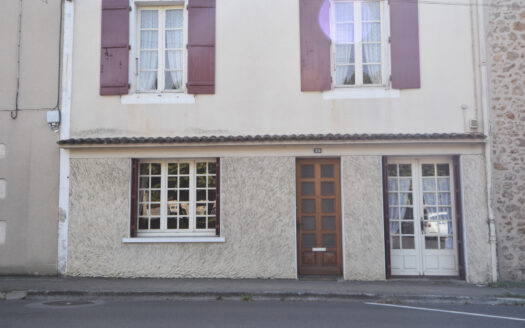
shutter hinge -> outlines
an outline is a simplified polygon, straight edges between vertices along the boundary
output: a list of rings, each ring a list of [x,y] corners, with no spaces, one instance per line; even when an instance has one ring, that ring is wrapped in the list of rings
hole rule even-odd
[[[129,11],[131,12],[132,11],[132,7],[130,5],[129,7]]]
[[[128,50],[131,50],[131,45],[128,45]]]

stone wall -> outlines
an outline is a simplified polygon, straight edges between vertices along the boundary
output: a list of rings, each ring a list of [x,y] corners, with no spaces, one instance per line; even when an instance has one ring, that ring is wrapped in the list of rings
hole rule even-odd
[[[488,7],[488,46],[491,53],[489,57],[490,83],[493,159],[493,205],[497,228],[498,257],[500,280],[518,280],[525,281],[525,9],[522,1],[510,0],[491,0],[495,6]]]

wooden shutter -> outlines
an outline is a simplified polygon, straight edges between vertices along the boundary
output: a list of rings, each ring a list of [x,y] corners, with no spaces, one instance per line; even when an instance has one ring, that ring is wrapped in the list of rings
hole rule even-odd
[[[220,237],[220,198],[221,200],[220,193],[220,158],[217,158],[216,161],[216,235]]]
[[[390,0],[390,16],[391,70],[392,87],[395,89],[409,89],[420,88],[420,70],[419,47],[418,18],[418,4],[417,0],[413,1],[399,0]]]
[[[102,16],[101,39],[100,89],[100,95],[120,95],[128,93],[129,83],[128,79],[129,53],[129,5],[128,0],[102,0]]]
[[[331,79],[330,56],[330,50],[331,42],[329,38],[329,0],[300,0],[300,38],[301,60],[301,91],[321,91],[331,89],[332,77]]]
[[[465,261],[464,254],[463,231],[462,202],[461,193],[461,184],[460,163],[460,159],[457,155],[453,157],[453,166],[454,186],[456,221],[456,229],[458,253],[459,273],[459,278],[465,281]]]
[[[389,279],[391,278],[391,267],[390,244],[390,235],[389,212],[388,189],[388,161],[386,156],[382,156],[382,167],[383,189],[383,199],[384,221],[384,227],[385,249],[385,260],[386,278]]]
[[[131,185],[130,218],[130,237],[137,237],[137,222],[138,200],[138,165],[139,167],[138,159],[132,159],[131,181]]]
[[[191,94],[215,94],[215,0],[188,0],[188,74],[187,91]]]

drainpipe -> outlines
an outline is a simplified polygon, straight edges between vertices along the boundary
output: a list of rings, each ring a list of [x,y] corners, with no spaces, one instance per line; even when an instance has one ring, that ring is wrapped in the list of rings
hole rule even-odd
[[[60,140],[68,139],[70,135],[70,116],[72,92],[72,65],[74,14],[74,3],[70,0],[63,1],[63,48],[62,52],[63,63],[61,75],[61,102],[62,106],[61,113],[61,119]],[[69,194],[69,187],[70,157],[69,150],[65,149],[60,149],[60,171],[59,194],[59,209],[58,232],[58,273],[61,275],[67,275],[67,257],[68,235]]]
[[[486,183],[487,187],[486,191],[488,203],[488,214],[489,236],[489,240],[491,255],[491,276],[492,282],[496,282],[498,278],[497,247],[496,230],[492,202],[492,150],[491,146],[492,142],[491,131],[489,105],[489,95],[490,97],[489,87],[487,65],[487,46],[485,26],[485,8],[486,4],[481,0],[476,0],[475,5],[477,9],[477,33],[479,49],[479,58],[480,80],[481,84],[480,89],[480,95],[483,120],[483,131],[487,136],[485,144]]]

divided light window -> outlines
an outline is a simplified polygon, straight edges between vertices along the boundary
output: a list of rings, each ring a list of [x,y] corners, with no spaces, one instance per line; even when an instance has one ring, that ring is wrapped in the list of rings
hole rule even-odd
[[[330,19],[331,23],[332,53],[333,80],[335,86],[383,85],[385,81],[385,60],[384,6],[384,1],[375,0],[363,1],[332,0]]]
[[[168,160],[156,161],[140,161],[138,173],[138,235],[146,236],[189,235],[193,236],[198,235],[206,236],[215,235],[216,221],[216,193],[217,181],[215,160],[178,161]]]
[[[138,18],[138,34],[140,49],[137,60],[138,90],[143,91],[180,91],[184,90],[185,80],[185,47],[184,10],[182,6],[171,6],[169,7],[149,7],[139,9]]]

